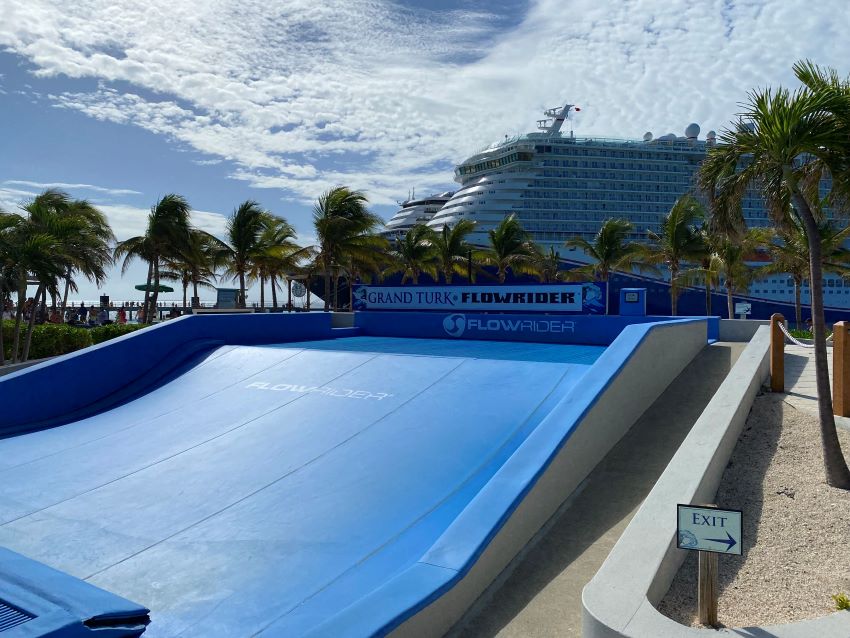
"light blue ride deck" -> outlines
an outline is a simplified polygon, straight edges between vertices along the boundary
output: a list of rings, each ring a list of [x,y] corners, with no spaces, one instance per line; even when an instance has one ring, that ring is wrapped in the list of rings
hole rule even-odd
[[[146,636],[297,636],[322,631],[320,625],[418,563],[535,427],[583,376],[605,347],[546,344],[353,337],[267,346],[225,346],[216,349],[191,369],[142,397],[98,415],[66,425],[0,441],[0,544],[151,608],[151,621]]]

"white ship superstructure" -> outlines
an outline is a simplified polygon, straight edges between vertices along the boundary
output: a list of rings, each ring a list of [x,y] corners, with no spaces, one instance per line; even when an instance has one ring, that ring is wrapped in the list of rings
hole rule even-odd
[[[405,201],[400,203],[401,207],[386,224],[384,234],[389,237],[403,236],[413,225],[427,223],[449,201],[454,193],[450,191],[417,199],[412,195]]]
[[[436,229],[461,219],[477,221],[476,233],[471,239],[476,243],[486,243],[486,232],[507,215],[514,213],[538,244],[561,246],[566,239],[577,236],[593,238],[603,220],[622,217],[634,223],[633,240],[646,240],[646,230],[658,230],[661,221],[679,196],[695,188],[695,175],[708,147],[716,143],[716,134],[712,131],[699,140],[700,126],[690,123],[682,137],[671,133],[658,137],[646,132],[641,141],[598,137],[578,137],[561,129],[575,105],[567,104],[563,107],[546,110],[546,119],[538,121],[539,131],[503,140],[468,158],[456,168],[455,179],[461,186],[443,208],[428,224]],[[767,225],[768,217],[760,198],[754,193],[744,199],[744,216],[750,226]]]

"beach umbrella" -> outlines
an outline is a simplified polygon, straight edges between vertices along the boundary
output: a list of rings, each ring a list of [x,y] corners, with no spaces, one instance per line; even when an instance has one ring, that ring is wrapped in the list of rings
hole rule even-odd
[[[174,288],[163,284],[161,284],[157,287],[152,284],[149,287],[145,284],[135,285],[135,289],[144,292],[174,292]]]

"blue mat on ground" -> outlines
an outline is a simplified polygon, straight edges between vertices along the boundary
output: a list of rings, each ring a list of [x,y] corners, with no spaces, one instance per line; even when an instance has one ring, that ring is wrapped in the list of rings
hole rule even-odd
[[[417,563],[544,416],[577,383],[605,348],[531,343],[456,341],[355,337],[269,346],[227,346],[216,349],[195,367],[146,395],[104,413],[71,424],[0,441],[0,544],[152,609],[147,636],[253,637],[274,625],[273,635],[303,635]]]

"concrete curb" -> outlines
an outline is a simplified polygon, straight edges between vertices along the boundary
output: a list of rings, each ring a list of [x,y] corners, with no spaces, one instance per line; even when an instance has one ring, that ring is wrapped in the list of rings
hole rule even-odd
[[[583,591],[583,638],[691,638],[711,636],[769,636],[773,638],[799,638],[815,636],[822,638],[846,638],[850,625],[850,614],[839,612],[824,617],[778,626],[721,629],[715,630],[686,627],[662,615],[654,608],[666,592],[685,557],[685,551],[675,548],[675,503],[710,502],[716,494],[721,478],[756,396],[769,373],[769,327],[760,327],[724,382],[704,411],[600,569]]]

